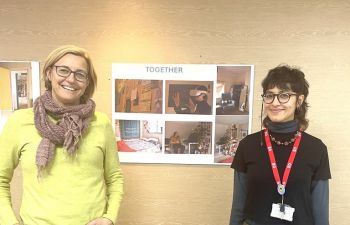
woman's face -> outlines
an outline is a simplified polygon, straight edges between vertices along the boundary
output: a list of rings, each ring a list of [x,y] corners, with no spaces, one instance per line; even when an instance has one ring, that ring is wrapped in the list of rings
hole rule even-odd
[[[280,103],[277,97],[278,96],[274,96],[273,102],[269,104],[264,102],[264,108],[267,115],[272,122],[285,122],[289,121],[294,120],[294,116],[296,108],[300,105],[301,105],[304,99],[304,95],[296,96],[298,95],[291,95],[288,101],[284,103]],[[274,88],[266,90],[265,94],[281,94],[279,93],[297,94],[292,91],[290,91],[282,90],[276,87],[274,87]]]
[[[76,75],[73,72],[79,71],[79,73],[86,74],[88,73],[86,60],[82,57],[71,54],[67,54],[54,64],[52,68],[46,73],[48,77],[51,82],[52,88],[52,96],[54,101],[58,104],[62,106],[69,106],[76,105],[80,104],[80,99],[85,92],[88,85],[88,79],[80,81],[76,79]],[[68,69],[72,71],[67,77],[63,77],[57,74],[57,66],[60,66],[60,68]]]
[[[200,94],[200,95],[195,97],[195,101],[198,102],[206,101],[205,100],[206,95],[204,94]]]

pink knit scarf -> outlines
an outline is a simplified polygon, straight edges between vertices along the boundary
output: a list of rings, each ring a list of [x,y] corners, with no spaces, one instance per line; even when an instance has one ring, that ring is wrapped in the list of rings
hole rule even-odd
[[[36,155],[36,164],[39,170],[39,172],[48,166],[49,162],[53,159],[55,147],[58,145],[63,145],[69,155],[71,156],[75,154],[78,148],[79,141],[84,133],[88,129],[89,121],[95,110],[95,105],[94,101],[90,99],[84,104],[72,106],[62,107],[53,102],[52,98],[52,94],[50,91],[46,91],[43,95],[36,99],[34,103],[34,118],[35,126],[39,132],[43,139],[41,141],[38,147]],[[49,116],[58,121],[55,124],[49,117]]]

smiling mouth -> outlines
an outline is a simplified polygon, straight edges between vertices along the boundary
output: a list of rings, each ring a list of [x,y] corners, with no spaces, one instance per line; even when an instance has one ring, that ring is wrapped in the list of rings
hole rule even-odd
[[[62,87],[66,90],[72,91],[76,91],[77,90],[73,88],[68,86],[62,85]]]
[[[274,113],[282,112],[284,110],[280,109],[271,109],[270,111]]]

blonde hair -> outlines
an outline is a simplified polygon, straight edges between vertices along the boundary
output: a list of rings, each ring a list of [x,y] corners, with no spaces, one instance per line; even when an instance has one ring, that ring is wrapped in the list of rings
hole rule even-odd
[[[47,76],[47,72],[53,68],[54,64],[67,54],[71,54],[82,57],[86,60],[87,64],[88,76],[89,82],[84,94],[81,98],[81,101],[84,103],[93,96],[97,83],[97,76],[95,71],[90,57],[88,52],[84,49],[76,46],[74,45],[65,45],[57,48],[50,53],[46,59],[42,72],[46,90],[52,91],[52,87],[51,82]]]

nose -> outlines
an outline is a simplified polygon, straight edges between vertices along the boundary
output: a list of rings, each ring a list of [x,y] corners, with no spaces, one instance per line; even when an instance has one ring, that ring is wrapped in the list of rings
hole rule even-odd
[[[75,80],[75,75],[73,71],[66,77],[66,79],[65,80],[69,82],[75,82],[76,78]]]
[[[275,95],[273,100],[271,104],[274,105],[279,105],[280,103],[278,99],[278,97],[279,96]]]

